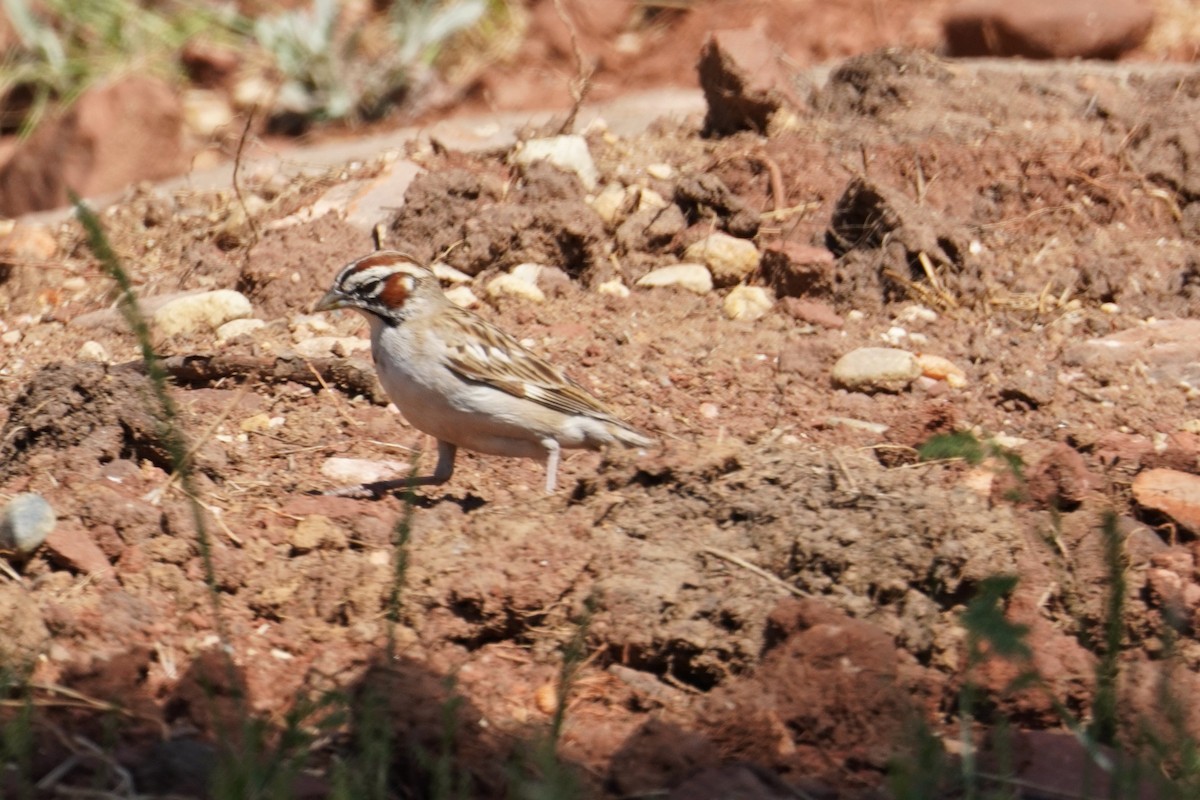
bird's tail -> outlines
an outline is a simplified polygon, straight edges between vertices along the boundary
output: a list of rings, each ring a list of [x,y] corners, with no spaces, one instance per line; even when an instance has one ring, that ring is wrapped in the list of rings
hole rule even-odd
[[[614,439],[627,447],[649,447],[656,444],[656,440],[644,432],[621,420],[611,423],[609,429]]]

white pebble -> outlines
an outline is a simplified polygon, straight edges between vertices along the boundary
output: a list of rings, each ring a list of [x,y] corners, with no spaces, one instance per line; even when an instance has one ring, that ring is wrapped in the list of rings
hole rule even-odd
[[[645,288],[678,287],[697,294],[702,295],[712,291],[713,285],[712,275],[708,268],[702,264],[694,263],[682,263],[656,269],[645,275],[636,282],[636,286]]]
[[[469,286],[461,285],[457,285],[445,291],[445,296],[454,304],[462,308],[470,308],[478,305],[479,300]]]
[[[247,335],[264,327],[265,321],[255,318],[246,318],[228,321],[216,329],[216,337],[219,342],[223,343],[243,335]]]
[[[594,190],[597,182],[597,171],[585,138],[579,135],[565,135],[531,140],[519,144],[512,156],[513,163],[526,166],[543,159],[560,169],[577,174],[587,192]]]
[[[213,330],[230,320],[252,316],[251,302],[241,293],[231,290],[217,290],[178,297],[157,308],[153,316],[154,323],[160,332],[167,336]]]
[[[518,298],[538,303],[544,302],[546,295],[534,284],[519,278],[511,274],[503,274],[490,281],[487,285],[487,292],[489,296],[496,297],[504,295]]]
[[[686,260],[705,264],[709,269],[717,286],[732,286],[745,279],[759,268],[761,256],[753,242],[721,232],[715,232],[695,242],[686,249],[684,255]]]
[[[732,320],[756,320],[766,315],[773,305],[773,300],[768,292],[762,287],[741,285],[734,287],[725,298],[723,309],[726,316]]]
[[[443,282],[456,285],[469,282],[472,278],[465,273],[443,262],[438,261],[431,266],[431,270],[438,279]]]
[[[674,174],[674,170],[671,165],[664,163],[655,163],[647,166],[646,171],[649,176],[659,180],[668,180],[672,178]]]
[[[102,344],[93,340],[90,340],[83,343],[77,352],[76,356],[77,360],[86,362],[109,363],[110,359],[110,354]]]
[[[330,457],[322,465],[321,474],[334,481],[347,484],[362,483],[373,483],[409,474],[411,466],[408,462],[389,460],[377,461],[340,457]]]
[[[620,279],[613,279],[600,283],[596,288],[598,293],[605,295],[622,298],[630,296],[630,291]]]

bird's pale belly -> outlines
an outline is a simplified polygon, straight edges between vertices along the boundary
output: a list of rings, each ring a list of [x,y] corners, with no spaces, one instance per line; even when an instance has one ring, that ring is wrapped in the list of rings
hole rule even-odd
[[[484,385],[459,382],[455,377],[447,381],[449,388],[436,390],[405,370],[388,370],[380,368],[379,376],[384,389],[409,423],[420,431],[463,448],[486,454],[541,459],[546,456],[545,437],[553,438],[553,431],[533,431],[527,422],[521,426],[521,404],[529,402]]]

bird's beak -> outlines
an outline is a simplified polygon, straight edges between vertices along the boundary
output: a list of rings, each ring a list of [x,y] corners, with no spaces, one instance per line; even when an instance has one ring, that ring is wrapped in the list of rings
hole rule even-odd
[[[342,308],[348,305],[345,297],[341,292],[336,289],[331,289],[314,305],[313,312],[327,311]]]

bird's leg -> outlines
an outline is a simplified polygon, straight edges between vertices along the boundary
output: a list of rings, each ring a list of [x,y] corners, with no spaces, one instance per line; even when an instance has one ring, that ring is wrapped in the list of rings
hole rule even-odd
[[[453,475],[457,446],[438,439],[438,460],[432,475],[406,477],[345,487],[327,492],[326,494],[345,497],[377,499],[387,493],[398,489],[432,485],[440,485],[448,482]]]
[[[554,493],[556,486],[556,476],[560,458],[560,453],[561,449],[559,443],[554,438],[547,438],[542,441],[542,445],[547,448],[546,472],[546,480],[545,489],[547,494]]]

